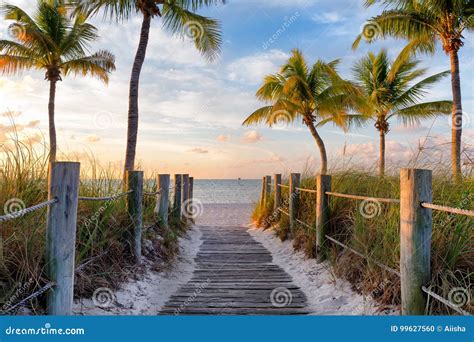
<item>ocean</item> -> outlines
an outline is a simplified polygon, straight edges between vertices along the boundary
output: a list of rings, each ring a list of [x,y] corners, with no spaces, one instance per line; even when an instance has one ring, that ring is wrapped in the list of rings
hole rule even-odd
[[[228,204],[245,204],[254,203],[259,200],[261,184],[261,180],[202,180],[198,179],[194,181],[194,198],[199,200],[204,204],[215,204],[219,203]]]

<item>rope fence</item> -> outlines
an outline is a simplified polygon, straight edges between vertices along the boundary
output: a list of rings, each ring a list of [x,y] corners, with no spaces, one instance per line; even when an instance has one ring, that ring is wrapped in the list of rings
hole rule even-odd
[[[467,216],[474,217],[474,210],[467,210],[456,208],[449,207],[447,206],[437,205],[430,203],[423,202],[421,205],[422,207],[439,211],[447,212],[449,213]]]
[[[466,316],[470,316],[470,314],[464,310],[462,309],[457,305],[446,299],[431,291],[423,285],[422,290],[422,291],[426,293],[429,297],[432,297],[436,299],[450,308],[461,314]]]
[[[354,249],[331,237],[327,235],[325,235],[326,238],[336,244],[369,261],[373,263],[391,273],[395,274],[400,277],[400,272],[386,265],[381,262],[369,257]]]
[[[303,188],[295,187],[296,190],[303,192],[313,193],[317,194],[317,190],[309,189],[307,189]]]
[[[54,198],[54,199],[40,203],[31,207],[27,208],[2,216],[0,216],[0,222],[7,222],[7,221],[22,217],[23,216],[32,212],[42,209],[58,202],[58,198]]]
[[[288,216],[289,216],[289,213],[280,208],[278,208],[279,211]]]
[[[80,196],[77,198],[81,201],[112,201],[125,196],[133,192],[133,190],[129,190],[129,191],[122,193],[110,196],[104,197],[88,197]]]
[[[302,221],[296,218],[295,217],[296,222],[297,222],[307,228],[311,230],[312,230],[316,229],[314,227],[309,225]]]
[[[281,184],[278,184],[279,187],[289,189],[289,186]]]
[[[325,194],[330,196],[344,198],[359,200],[364,200],[377,202],[390,203],[399,204],[401,200],[397,199],[385,198],[380,198],[364,196],[355,195],[339,193],[335,192],[325,192]]]
[[[47,284],[38,290],[28,296],[14,305],[10,307],[9,307],[5,310],[0,310],[0,314],[5,314],[12,311],[17,308],[21,307],[29,301],[39,296],[55,286],[56,285],[52,282],[48,282]]]
[[[161,193],[163,189],[160,189],[154,192],[144,192],[144,195],[149,196],[155,196],[161,194]]]

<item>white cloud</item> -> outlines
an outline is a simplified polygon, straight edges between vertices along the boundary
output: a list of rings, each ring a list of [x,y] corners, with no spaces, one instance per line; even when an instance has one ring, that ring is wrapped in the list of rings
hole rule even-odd
[[[227,67],[228,73],[228,78],[233,81],[236,81],[248,84],[257,84],[261,83],[266,75],[278,72],[280,66],[289,56],[288,54],[280,50],[270,50],[270,51],[243,57],[233,62]]]
[[[216,140],[220,142],[226,142],[230,140],[231,136],[230,135],[226,135],[222,134],[218,136],[217,136]]]
[[[331,24],[340,22],[345,20],[345,16],[344,18],[339,12],[332,11],[330,12],[324,12],[320,14],[314,14],[312,18],[315,22],[325,24]]]
[[[87,137],[86,140],[91,143],[95,143],[100,141],[101,139],[102,138],[97,135],[91,135]]]
[[[204,148],[199,147],[195,147],[197,148],[194,148],[188,151],[191,152],[199,154],[205,154],[209,153],[209,150]]]
[[[262,140],[263,138],[263,136],[261,134],[254,130],[255,131],[250,131],[245,133],[241,140],[242,143],[249,144],[255,143]]]

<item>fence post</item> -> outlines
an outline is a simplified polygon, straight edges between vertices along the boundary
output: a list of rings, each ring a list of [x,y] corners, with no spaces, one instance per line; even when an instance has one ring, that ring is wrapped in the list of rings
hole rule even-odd
[[[182,175],[180,174],[175,174],[174,177],[174,199],[173,212],[173,216],[179,219],[181,218],[181,206],[182,186]]]
[[[186,220],[188,216],[188,212],[189,192],[189,174],[183,174],[182,177],[182,206],[181,219]]]
[[[264,206],[265,196],[266,184],[265,186],[266,179],[265,175],[262,179],[262,184],[260,198],[259,204],[260,208],[263,208]]]
[[[281,183],[282,179],[282,175],[280,174],[274,174],[274,209],[275,213],[279,214],[279,209],[281,205],[281,187],[279,186]]]
[[[46,269],[48,277],[55,285],[54,289],[48,292],[47,305],[47,310],[49,315],[72,315],[74,280],[75,254],[75,249],[77,221],[78,193],[79,189],[80,167],[80,163],[70,162],[52,162],[49,168],[48,191],[48,200],[57,199],[57,203],[49,206],[47,213],[46,250]]]
[[[193,204],[194,183],[194,177],[189,177],[189,195],[188,208],[188,212],[191,218],[194,219]]]
[[[431,257],[432,211],[433,210],[421,207],[422,202],[432,203],[432,172],[429,170],[415,169],[402,169],[400,175],[400,261],[401,292],[402,310],[402,315],[420,315],[424,314],[427,299],[421,288],[429,282],[431,278],[431,271],[430,267]]]
[[[133,251],[136,263],[141,263],[141,245],[143,226],[143,179],[144,175],[143,171],[126,171],[126,178],[127,190],[132,192],[128,195],[127,206],[128,211],[133,227]]]
[[[271,196],[271,175],[270,177],[269,175],[265,177],[265,207],[267,206],[270,200]]]
[[[298,211],[299,197],[299,192],[296,188],[300,186],[300,173],[291,173],[289,183],[289,219],[290,235],[294,237],[294,229],[296,225],[296,216]]]
[[[170,174],[160,174],[158,177],[158,184],[157,189],[161,192],[157,196],[157,203],[155,212],[158,216],[164,227],[168,227],[168,220],[169,200]]]
[[[331,191],[331,176],[327,175],[318,175],[316,179],[317,188],[316,199],[316,245],[317,261],[320,262],[324,261],[326,258],[325,244],[326,240],[325,236],[329,228],[329,196],[325,193]]]

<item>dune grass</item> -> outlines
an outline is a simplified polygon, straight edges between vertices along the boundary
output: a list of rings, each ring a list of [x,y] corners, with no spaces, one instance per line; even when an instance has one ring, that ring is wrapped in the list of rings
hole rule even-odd
[[[119,284],[128,278],[140,273],[144,268],[134,266],[131,245],[131,234],[132,230],[126,209],[126,196],[110,202],[80,201],[78,209],[78,217],[76,251],[76,266],[83,265],[76,273],[75,292],[76,297],[90,296],[98,287],[118,288]],[[15,314],[16,310],[5,312],[12,306],[48,282],[45,270],[45,243],[46,209],[41,209],[17,219],[1,223],[0,236],[0,313]],[[45,201],[47,197],[47,182],[48,160],[47,147],[40,148],[14,139],[1,147],[0,204],[11,203],[19,203],[27,207]],[[178,252],[178,239],[186,231],[186,225],[176,219],[171,220],[169,228],[163,227],[154,215],[155,197],[145,196],[144,203],[144,214],[145,226],[144,239],[146,247],[144,251],[156,270],[167,267]],[[91,155],[86,162],[81,163],[80,196],[95,197],[106,196],[122,192],[121,172],[107,167],[102,167]],[[27,311],[31,314],[45,314],[45,294],[27,302]],[[154,180],[146,181],[146,191],[152,192],[156,187]],[[149,179],[155,179],[154,175],[149,175]]]
[[[330,236],[371,257],[394,269],[399,270],[400,239],[399,234],[399,204],[382,204],[373,218],[365,218],[361,212],[361,201],[332,197],[330,205]],[[474,313],[474,304],[472,296],[474,285],[474,219],[464,216],[454,215],[433,211],[432,260],[432,279],[430,284],[431,290],[448,299],[453,288],[462,288],[468,290],[472,300],[461,308],[466,311]],[[369,294],[379,302],[381,310],[387,306],[398,306],[400,302],[400,282],[398,276],[384,270],[373,263],[362,258],[327,241],[329,252],[329,260],[336,275],[350,281],[358,292]],[[399,198],[399,177],[391,176],[381,179],[368,172],[348,170],[332,172],[332,190],[336,192],[376,197]],[[433,184],[434,203],[472,210],[474,206],[474,178],[466,179],[463,184],[454,184],[437,169]],[[311,225],[312,230],[299,224],[291,237],[295,249],[304,251],[307,257],[315,257],[315,195],[301,192],[297,219]],[[283,240],[290,238],[288,219],[286,215],[279,215],[278,221],[274,219],[273,201],[264,208],[255,206],[253,217],[259,227],[275,226],[276,234]],[[455,312],[436,300],[430,300],[428,310],[432,314],[454,314]],[[307,171],[302,175],[301,188],[316,189],[314,174]],[[288,189],[283,189],[282,199],[288,198]]]

